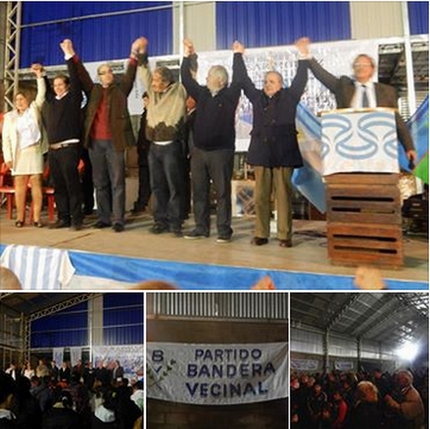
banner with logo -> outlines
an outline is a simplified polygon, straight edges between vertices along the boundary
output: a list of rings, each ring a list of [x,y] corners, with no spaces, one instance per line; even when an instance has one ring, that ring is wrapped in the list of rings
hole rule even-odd
[[[321,367],[321,361],[316,359],[299,359],[293,358],[295,359],[291,359],[291,370],[294,371],[318,371]]]
[[[101,361],[105,367],[111,370],[113,367],[115,360],[119,360],[120,364],[124,370],[124,377],[130,381],[135,380],[142,379],[144,362],[143,357],[143,345],[124,345],[120,346],[93,346],[92,351],[92,360],[95,366]]]
[[[209,405],[229,405],[258,402],[288,397],[288,343],[240,344],[189,344],[167,343],[147,343],[147,395],[151,398],[175,402]]]

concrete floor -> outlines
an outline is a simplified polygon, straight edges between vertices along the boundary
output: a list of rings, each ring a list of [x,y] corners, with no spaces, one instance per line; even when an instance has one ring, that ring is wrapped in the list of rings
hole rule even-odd
[[[3,209],[0,213],[0,242],[5,245],[10,244],[20,244],[67,249],[151,259],[245,267],[354,276],[356,267],[332,266],[327,257],[326,222],[320,221],[312,221],[294,220],[294,247],[289,249],[280,248],[276,239],[272,239],[267,246],[257,247],[249,244],[253,234],[254,219],[250,218],[237,218],[233,219],[234,239],[230,244],[216,244],[216,233],[213,229],[210,239],[188,240],[181,238],[175,238],[167,234],[155,236],[147,232],[152,223],[152,217],[148,214],[128,217],[125,231],[117,234],[110,229],[97,230],[90,227],[96,220],[95,216],[85,219],[85,229],[78,232],[73,232],[66,229],[52,230],[47,227],[40,229],[28,225],[18,230],[14,225],[14,221],[7,219]],[[404,236],[405,265],[401,270],[382,269],[383,277],[389,279],[408,280],[428,282],[428,240],[424,238]],[[188,220],[185,225],[185,230],[194,228],[192,220]]]

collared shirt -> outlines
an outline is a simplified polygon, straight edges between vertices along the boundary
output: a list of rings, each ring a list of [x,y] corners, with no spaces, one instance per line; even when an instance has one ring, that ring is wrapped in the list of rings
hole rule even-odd
[[[66,92],[59,96],[60,95],[57,95],[55,96],[56,100],[60,100],[66,96],[69,92],[70,91],[66,91]]]
[[[20,151],[21,150],[38,143],[41,138],[41,133],[38,126],[37,119],[32,109],[29,108],[21,114],[17,114],[16,124],[16,128],[18,136],[18,141]]]
[[[364,89],[363,85],[365,88],[368,100],[368,108],[377,108],[375,88],[373,81],[368,81],[367,83],[363,84],[357,81],[354,82],[356,90],[354,96],[351,101],[351,107],[355,109],[363,108],[362,104],[363,94]]]

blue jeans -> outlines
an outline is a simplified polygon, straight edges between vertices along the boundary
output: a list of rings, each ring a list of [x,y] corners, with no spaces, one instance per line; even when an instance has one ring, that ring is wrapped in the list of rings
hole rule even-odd
[[[115,148],[110,140],[93,140],[89,148],[89,153],[93,171],[93,180],[96,191],[97,211],[99,221],[109,224],[111,221],[124,225],[125,207],[125,164],[124,151],[118,152]]]
[[[175,141],[167,145],[159,145],[151,143],[148,157],[150,176],[152,194],[154,198],[153,205],[154,223],[170,228],[172,231],[180,229],[182,224],[182,215],[181,211],[182,207],[184,171],[183,170],[183,155],[181,141]]]

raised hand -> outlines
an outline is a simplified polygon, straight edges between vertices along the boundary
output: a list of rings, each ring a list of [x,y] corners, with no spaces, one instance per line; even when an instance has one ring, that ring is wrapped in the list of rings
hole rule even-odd
[[[147,48],[148,42],[148,40],[144,37],[139,37],[138,39],[134,40],[131,46],[131,52],[134,53],[145,53]]]
[[[72,41],[69,39],[64,39],[63,42],[60,43],[60,46],[63,51],[64,55],[68,56],[72,56],[76,54],[75,53]]]
[[[195,48],[193,43],[191,39],[187,38],[185,38],[183,42],[184,48],[184,56],[187,57],[191,55],[195,54]]]
[[[31,65],[31,71],[35,73],[37,78],[41,78],[44,70],[43,65],[38,63],[35,63]]]
[[[244,54],[245,50],[245,48],[243,44],[236,40],[233,44],[232,47],[233,53],[239,53]]]
[[[306,37],[302,37],[296,41],[295,45],[298,50],[300,54],[305,55],[309,55],[310,51],[309,46],[310,48],[310,39]]]

